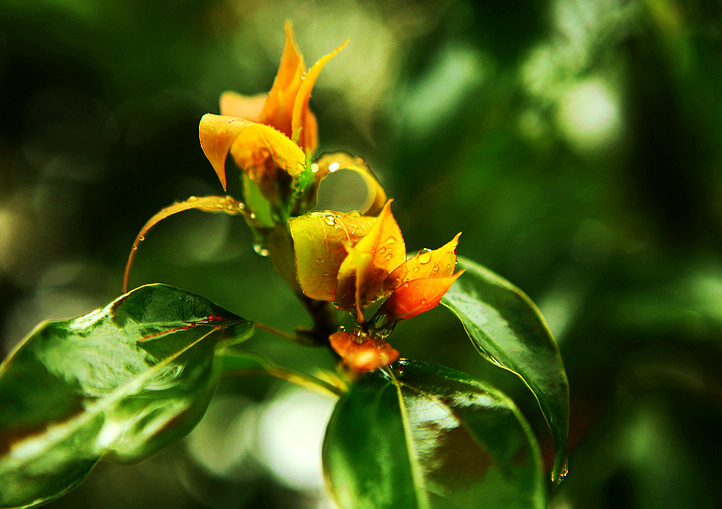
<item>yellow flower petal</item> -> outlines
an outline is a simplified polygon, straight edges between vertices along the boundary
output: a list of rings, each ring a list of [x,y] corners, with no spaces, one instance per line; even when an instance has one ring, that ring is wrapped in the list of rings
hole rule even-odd
[[[357,243],[372,227],[377,218],[347,214],[336,214],[328,212],[314,213],[291,219],[289,224],[294,246],[298,282],[305,295],[316,300],[333,301],[336,297],[338,269],[347,255],[347,248]]]
[[[276,167],[285,171],[292,176],[298,176],[305,167],[305,156],[302,150],[286,136],[269,126],[248,121],[240,118],[207,114],[202,117],[200,125],[200,139],[203,150],[217,174],[225,191],[226,187],[225,159],[230,151],[237,165],[264,191],[272,190]]]
[[[267,99],[260,112],[259,122],[276,128],[293,140],[292,121],[293,109],[305,69],[303,57],[296,43],[291,22],[287,20],[285,24],[285,42],[280,64],[276,77]]]
[[[456,249],[461,232],[453,238],[453,239],[443,246],[435,250],[421,250],[418,253],[392,272],[384,283],[385,290],[389,292],[409,281],[419,279],[451,276],[454,272],[457,260],[456,253]]]
[[[384,296],[386,292],[383,283],[391,272],[406,261],[406,252],[403,237],[390,209],[390,199],[382,210],[370,231],[354,246],[349,249],[349,254],[340,266],[338,274],[338,283],[336,304],[339,309],[352,309],[355,305],[357,312],[357,321],[363,321],[362,308]]]
[[[225,91],[220,98],[220,114],[223,116],[239,117],[254,122],[259,122],[260,114],[262,108],[268,97],[268,93],[262,93],[251,96],[247,96],[231,91]]]
[[[297,92],[293,106],[291,130],[293,134],[292,138],[297,140],[298,144],[307,152],[312,153],[317,148],[317,129],[315,117],[308,107],[312,89],[323,67],[348,44],[348,39],[332,52],[318,60],[308,71],[304,77]]]

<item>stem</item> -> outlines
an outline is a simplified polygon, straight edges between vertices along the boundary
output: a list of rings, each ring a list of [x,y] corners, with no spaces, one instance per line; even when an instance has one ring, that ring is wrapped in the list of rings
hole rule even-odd
[[[302,331],[304,335],[315,344],[319,346],[329,346],[329,336],[338,330],[338,323],[334,307],[330,302],[314,300],[302,294],[297,294],[302,303],[310,315],[313,321],[313,329]]]
[[[297,343],[301,342],[297,336],[293,334],[284,331],[269,325],[264,324],[260,322],[254,322],[254,327],[258,329],[262,330],[275,335],[281,338],[292,342]]]

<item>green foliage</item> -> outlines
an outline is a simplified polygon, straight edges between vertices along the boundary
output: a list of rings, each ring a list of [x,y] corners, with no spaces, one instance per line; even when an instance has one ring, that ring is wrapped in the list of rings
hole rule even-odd
[[[466,269],[465,273],[442,299],[442,303],[454,312],[462,322],[474,345],[482,356],[493,363],[518,375],[533,392],[550,427],[556,446],[556,455],[552,477],[557,484],[566,474],[566,453],[568,429],[569,395],[568,383],[558,348],[537,308],[525,294],[502,277],[467,259],[459,257],[459,267]]]
[[[403,360],[392,368],[374,372],[361,378],[338,403],[329,423],[323,449],[326,475],[330,489],[341,509],[362,508],[396,509],[419,508],[476,507],[515,509],[540,509],[546,507],[541,460],[538,446],[527,422],[512,402],[495,388],[452,369],[425,363]]]
[[[101,458],[118,461],[138,461],[186,434],[202,417],[221,373],[215,355],[229,344],[246,340],[253,332],[252,324],[214,305],[205,299],[166,285],[148,285],[127,293],[104,308],[72,320],[48,322],[38,327],[0,366],[0,507],[31,506],[58,497],[80,482]]]

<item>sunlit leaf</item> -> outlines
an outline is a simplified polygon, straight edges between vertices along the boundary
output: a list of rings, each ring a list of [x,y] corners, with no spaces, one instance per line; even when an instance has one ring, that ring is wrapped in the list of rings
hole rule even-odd
[[[566,374],[558,348],[538,309],[524,293],[502,277],[467,259],[459,257],[458,266],[466,272],[440,301],[458,316],[476,348],[486,359],[518,375],[533,392],[550,427],[556,448],[552,479],[558,483],[566,474],[566,453],[568,429],[569,399],[569,389]]]
[[[205,196],[203,197],[191,197],[186,200],[172,204],[152,216],[141,229],[136,238],[132,246],[126,265],[123,281],[123,291],[127,291],[128,287],[128,280],[131,267],[139,245],[145,238],[145,236],[149,230],[161,221],[175,214],[188,210],[197,209],[205,212],[222,213],[233,215],[245,214],[245,205],[241,202],[236,200],[230,196]]]
[[[105,307],[75,319],[43,323],[0,365],[0,507],[30,506],[58,497],[82,481],[102,457],[118,461],[138,461],[186,434],[198,422],[205,410],[221,373],[216,354],[227,345],[247,339],[252,333],[252,324],[200,297],[166,285],[147,285],[124,295]]]
[[[391,370],[374,372],[360,378],[339,401],[329,422],[323,448],[324,468],[328,486],[340,509],[371,508],[377,509],[458,508],[540,509],[546,507],[542,467],[539,448],[527,422],[509,399],[495,389],[462,373],[444,367],[412,361],[401,361]]]

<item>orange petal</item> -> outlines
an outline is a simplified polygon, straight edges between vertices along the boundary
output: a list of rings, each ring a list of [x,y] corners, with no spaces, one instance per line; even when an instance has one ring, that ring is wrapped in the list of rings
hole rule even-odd
[[[323,67],[347,45],[349,41],[347,40],[332,52],[318,60],[308,71],[304,77],[298,90],[293,107],[292,120],[292,127],[293,138],[297,140],[298,144],[308,152],[312,153],[315,149],[317,145],[317,130],[315,118],[309,109],[308,105],[312,89]]]
[[[272,127],[256,123],[251,123],[240,130],[233,142],[230,151],[237,165],[247,173],[251,179],[260,184],[268,177],[273,179],[276,168],[283,170],[293,177],[298,176],[304,169],[306,160],[305,155],[301,149],[286,136]]]
[[[303,292],[309,297],[317,300],[332,301],[336,298],[337,276],[339,268],[347,254],[347,246],[356,244],[372,227],[377,218],[347,214],[336,214],[328,212],[314,213],[291,219],[289,225],[294,244],[296,262],[297,278]]]
[[[395,316],[399,319],[407,319],[429,310],[437,306],[444,295],[455,281],[465,271],[461,270],[454,275],[445,277],[435,277],[408,281],[399,286],[383,304],[384,311]]]
[[[284,170],[292,176],[298,176],[305,167],[305,156],[302,150],[286,136],[271,127],[251,122],[240,118],[206,114],[201,119],[199,130],[202,149],[214,168],[225,191],[226,187],[225,159],[230,150],[237,165],[262,187],[268,185],[268,181],[273,179],[276,167]]]
[[[225,161],[232,144],[235,139],[245,127],[251,124],[251,122],[239,118],[209,114],[205,114],[200,121],[199,130],[200,144],[206,156],[212,165],[225,191],[227,187],[225,167]]]
[[[287,20],[285,24],[285,42],[280,64],[275,80],[259,116],[259,122],[272,126],[284,133],[287,137],[292,138],[292,118],[295,100],[298,93],[305,67],[303,57],[296,43],[291,22]]]
[[[453,239],[443,246],[435,250],[422,250],[391,273],[384,283],[385,289],[390,292],[406,282],[417,279],[444,277],[451,276],[454,272],[457,260],[456,253],[456,249],[461,233],[458,233]]]
[[[349,250],[349,254],[339,268],[337,296],[336,304],[341,309],[351,309],[355,303],[358,320],[362,320],[361,308],[377,300],[386,294],[383,283],[391,271],[403,264],[406,260],[405,244],[400,229],[391,212],[389,200],[380,213],[370,231],[354,246]]]
[[[220,98],[220,115],[227,116],[239,117],[254,122],[258,122],[260,117],[261,110],[268,97],[267,93],[258,94],[251,96],[247,96],[231,91],[225,91]]]
[[[360,372],[369,372],[388,365],[396,361],[400,354],[386,342],[368,338],[361,343],[357,343],[360,339],[353,335],[342,331],[338,331],[330,336],[329,340],[332,347],[349,367],[354,370]]]

